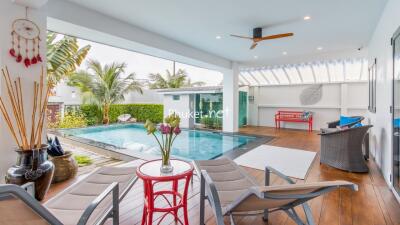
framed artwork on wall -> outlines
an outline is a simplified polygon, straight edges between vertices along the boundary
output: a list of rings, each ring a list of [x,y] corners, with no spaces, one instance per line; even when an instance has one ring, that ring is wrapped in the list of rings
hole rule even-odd
[[[369,97],[368,110],[372,113],[376,113],[376,88],[377,70],[377,59],[375,58],[370,66],[369,65],[368,72],[368,81],[369,93]]]

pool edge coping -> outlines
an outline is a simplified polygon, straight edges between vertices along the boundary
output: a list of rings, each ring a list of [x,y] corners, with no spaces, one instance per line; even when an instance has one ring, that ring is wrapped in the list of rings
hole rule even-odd
[[[63,134],[60,130],[77,129],[81,128],[72,128],[64,129],[49,129],[48,133],[73,141],[88,145],[93,147],[100,148],[105,150],[110,151],[116,154],[120,154],[124,156],[147,160],[157,159],[161,156],[150,154],[145,154],[141,153],[133,152],[129,154],[122,152],[125,150],[130,150],[126,148],[121,148],[114,145],[75,136]],[[242,133],[238,132],[231,132],[215,131],[196,129],[192,129],[182,128],[185,130],[190,130],[221,134],[222,135],[232,136],[236,135],[252,137],[255,137],[256,139],[246,144],[235,147],[232,149],[219,155],[213,157],[208,160],[216,159],[223,156],[234,159],[250,151],[259,146],[267,143],[271,141],[276,138],[273,136],[259,135]],[[92,128],[110,126],[116,126],[139,125],[143,125],[143,123],[121,123],[123,124],[100,125],[91,126],[86,128]],[[181,159],[187,161],[193,161],[193,159],[189,159],[181,157],[171,156],[174,158]]]

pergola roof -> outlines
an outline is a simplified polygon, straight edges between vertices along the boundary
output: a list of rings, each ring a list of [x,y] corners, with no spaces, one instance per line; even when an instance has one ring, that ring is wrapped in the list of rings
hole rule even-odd
[[[306,63],[274,66],[247,68],[242,68],[239,77],[239,85],[257,86],[280,85],[303,84],[332,83],[337,83],[361,81],[367,81],[368,77],[368,64],[366,59],[363,58],[359,59],[347,59],[335,60],[317,61]]]

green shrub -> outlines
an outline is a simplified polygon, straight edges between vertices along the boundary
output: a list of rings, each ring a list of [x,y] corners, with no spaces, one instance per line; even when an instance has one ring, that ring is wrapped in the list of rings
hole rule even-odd
[[[80,113],[65,113],[64,118],[60,119],[58,123],[58,128],[78,128],[85,127],[87,126],[87,122],[84,115]]]
[[[222,127],[222,118],[215,117],[211,117],[207,115],[201,118],[201,124],[203,124],[206,128],[213,129],[221,129]]]
[[[101,123],[102,119],[102,114],[100,109],[95,105],[81,105],[80,108],[81,113],[83,114],[87,121],[87,125],[92,126],[90,125],[95,125]]]
[[[163,122],[163,105],[159,104],[116,104],[111,106],[109,115],[110,119],[110,123],[116,123],[119,115],[125,114],[129,114],[133,117],[136,118],[138,122],[144,122],[148,119],[155,123]],[[92,125],[101,123],[102,119],[102,115],[101,111],[97,106],[93,105],[83,105],[79,108],[84,115],[87,121],[87,125]]]

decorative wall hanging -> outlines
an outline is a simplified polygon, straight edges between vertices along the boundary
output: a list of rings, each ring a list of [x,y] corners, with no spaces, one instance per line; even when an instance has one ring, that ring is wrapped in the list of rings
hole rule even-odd
[[[39,52],[40,46],[40,30],[38,26],[32,21],[27,18],[27,12],[28,8],[26,8],[26,14],[24,19],[18,19],[14,20],[12,24],[11,41],[12,46],[8,53],[15,58],[16,62],[20,63],[22,62],[27,68],[32,65],[36,64],[39,62],[43,62]]]
[[[312,105],[317,103],[321,100],[322,96],[322,85],[320,84],[316,85],[313,85],[304,89],[301,93],[300,96],[300,101],[302,105]]]

